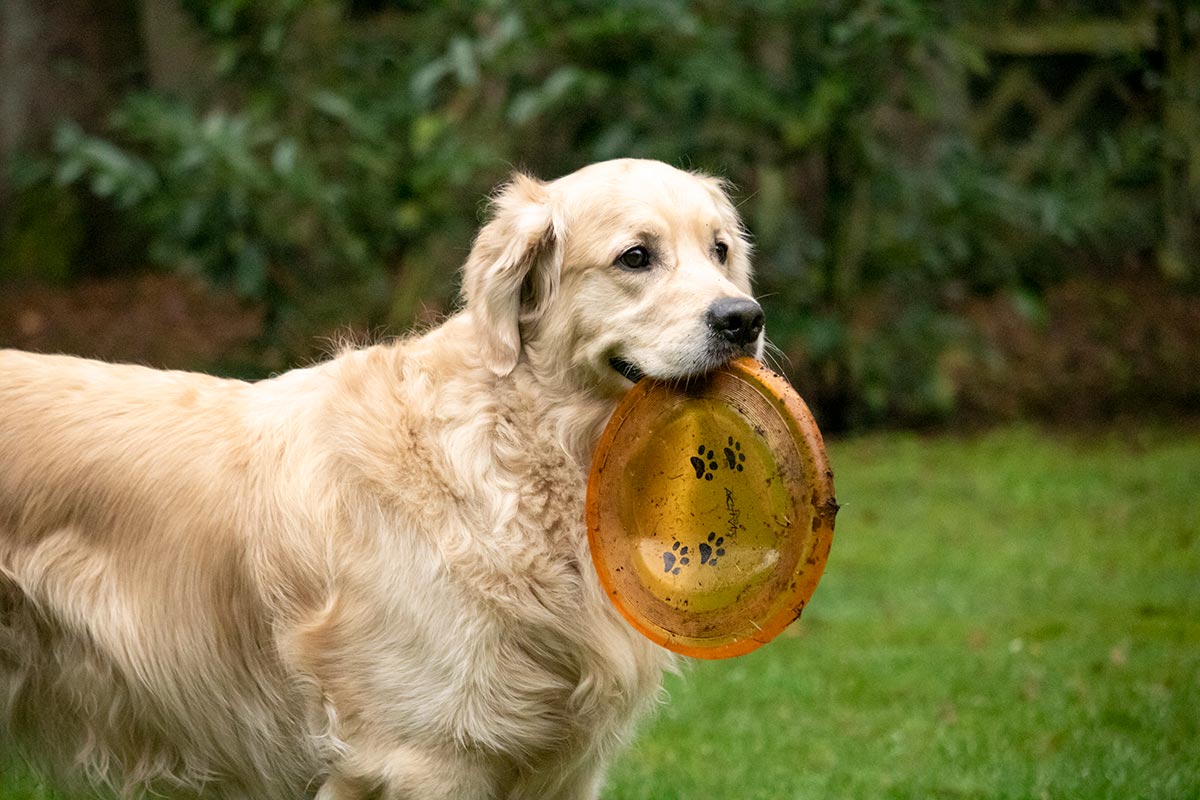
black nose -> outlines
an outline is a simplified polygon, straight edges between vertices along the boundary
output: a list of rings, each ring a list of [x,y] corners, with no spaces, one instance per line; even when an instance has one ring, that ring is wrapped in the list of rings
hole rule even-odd
[[[715,301],[710,306],[706,315],[707,324],[717,335],[739,346],[745,346],[755,341],[763,329],[764,315],[761,307],[754,301],[747,298],[726,297]]]

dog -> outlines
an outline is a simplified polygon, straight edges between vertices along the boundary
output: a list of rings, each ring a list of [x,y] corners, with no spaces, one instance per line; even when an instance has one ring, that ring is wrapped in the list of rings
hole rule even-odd
[[[462,308],[424,335],[343,352],[336,358],[256,383],[51,355],[0,352],[0,737],[59,781],[104,786],[126,796],[344,800],[582,799],[598,797],[607,765],[657,698],[672,657],[625,624],[599,585],[585,538],[584,497],[591,452],[618,399],[642,376],[677,381],[706,373],[739,356],[761,356],[764,315],[750,293],[750,245],[721,181],[651,161],[625,159],[595,164],[548,183],[517,173],[498,193],[464,265]]]

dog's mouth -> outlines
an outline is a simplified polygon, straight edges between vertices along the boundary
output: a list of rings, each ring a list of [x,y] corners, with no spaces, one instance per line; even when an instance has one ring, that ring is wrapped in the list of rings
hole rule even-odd
[[[693,368],[681,373],[675,377],[681,380],[687,381],[704,375],[738,357],[756,355],[750,347],[729,347],[721,348],[721,352],[712,354],[700,364],[693,365]],[[635,384],[647,375],[639,366],[632,362],[622,358],[614,356],[609,359],[608,363],[610,368],[631,382]]]
[[[633,383],[637,383],[641,378],[645,377],[645,373],[633,363],[617,357],[613,357],[609,359],[609,366],[628,380]]]

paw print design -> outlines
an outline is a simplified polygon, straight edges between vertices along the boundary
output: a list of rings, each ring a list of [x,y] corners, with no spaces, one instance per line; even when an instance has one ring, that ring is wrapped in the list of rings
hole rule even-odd
[[[695,471],[697,479],[713,480],[713,475],[718,468],[718,464],[713,450],[701,444],[698,450],[698,455],[690,457],[690,462]]]
[[[746,459],[745,454],[741,452],[741,443],[732,437],[728,437],[727,446],[723,448],[723,453],[725,457],[728,468],[732,470],[743,471],[743,465]]]
[[[678,575],[683,567],[687,566],[690,562],[689,547],[681,544],[678,540],[674,540],[671,550],[663,552],[664,568],[664,572],[674,575]]]
[[[700,557],[700,564],[704,565],[713,566],[717,564],[718,557],[724,556],[726,551],[723,546],[725,540],[724,537],[718,537],[715,532],[710,532],[705,542],[701,542],[698,546]]]
[[[741,448],[741,442],[729,436],[722,454],[718,455],[713,449],[704,444],[700,444],[696,455],[690,457],[690,462],[697,479],[713,480],[714,474],[720,467],[719,462],[723,456],[726,467],[730,470],[743,471],[746,457]]]
[[[663,551],[664,574],[679,575],[682,569],[693,563],[693,557],[699,552],[699,562],[695,566],[716,566],[719,556],[724,556],[726,552],[724,546],[725,538],[717,536],[716,532],[710,532],[706,540],[700,543],[694,548],[684,545],[678,539],[673,541],[671,549]]]

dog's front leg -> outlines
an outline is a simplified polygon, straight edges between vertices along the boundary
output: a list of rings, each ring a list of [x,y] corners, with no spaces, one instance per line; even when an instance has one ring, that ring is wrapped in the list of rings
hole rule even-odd
[[[604,765],[595,761],[581,762],[564,774],[556,770],[540,771],[528,774],[516,782],[507,796],[516,800],[598,800],[604,780]]]
[[[410,747],[402,747],[383,754],[350,753],[320,788],[314,800],[489,800],[496,795],[495,776],[486,763],[474,755],[466,753],[441,754]]]

